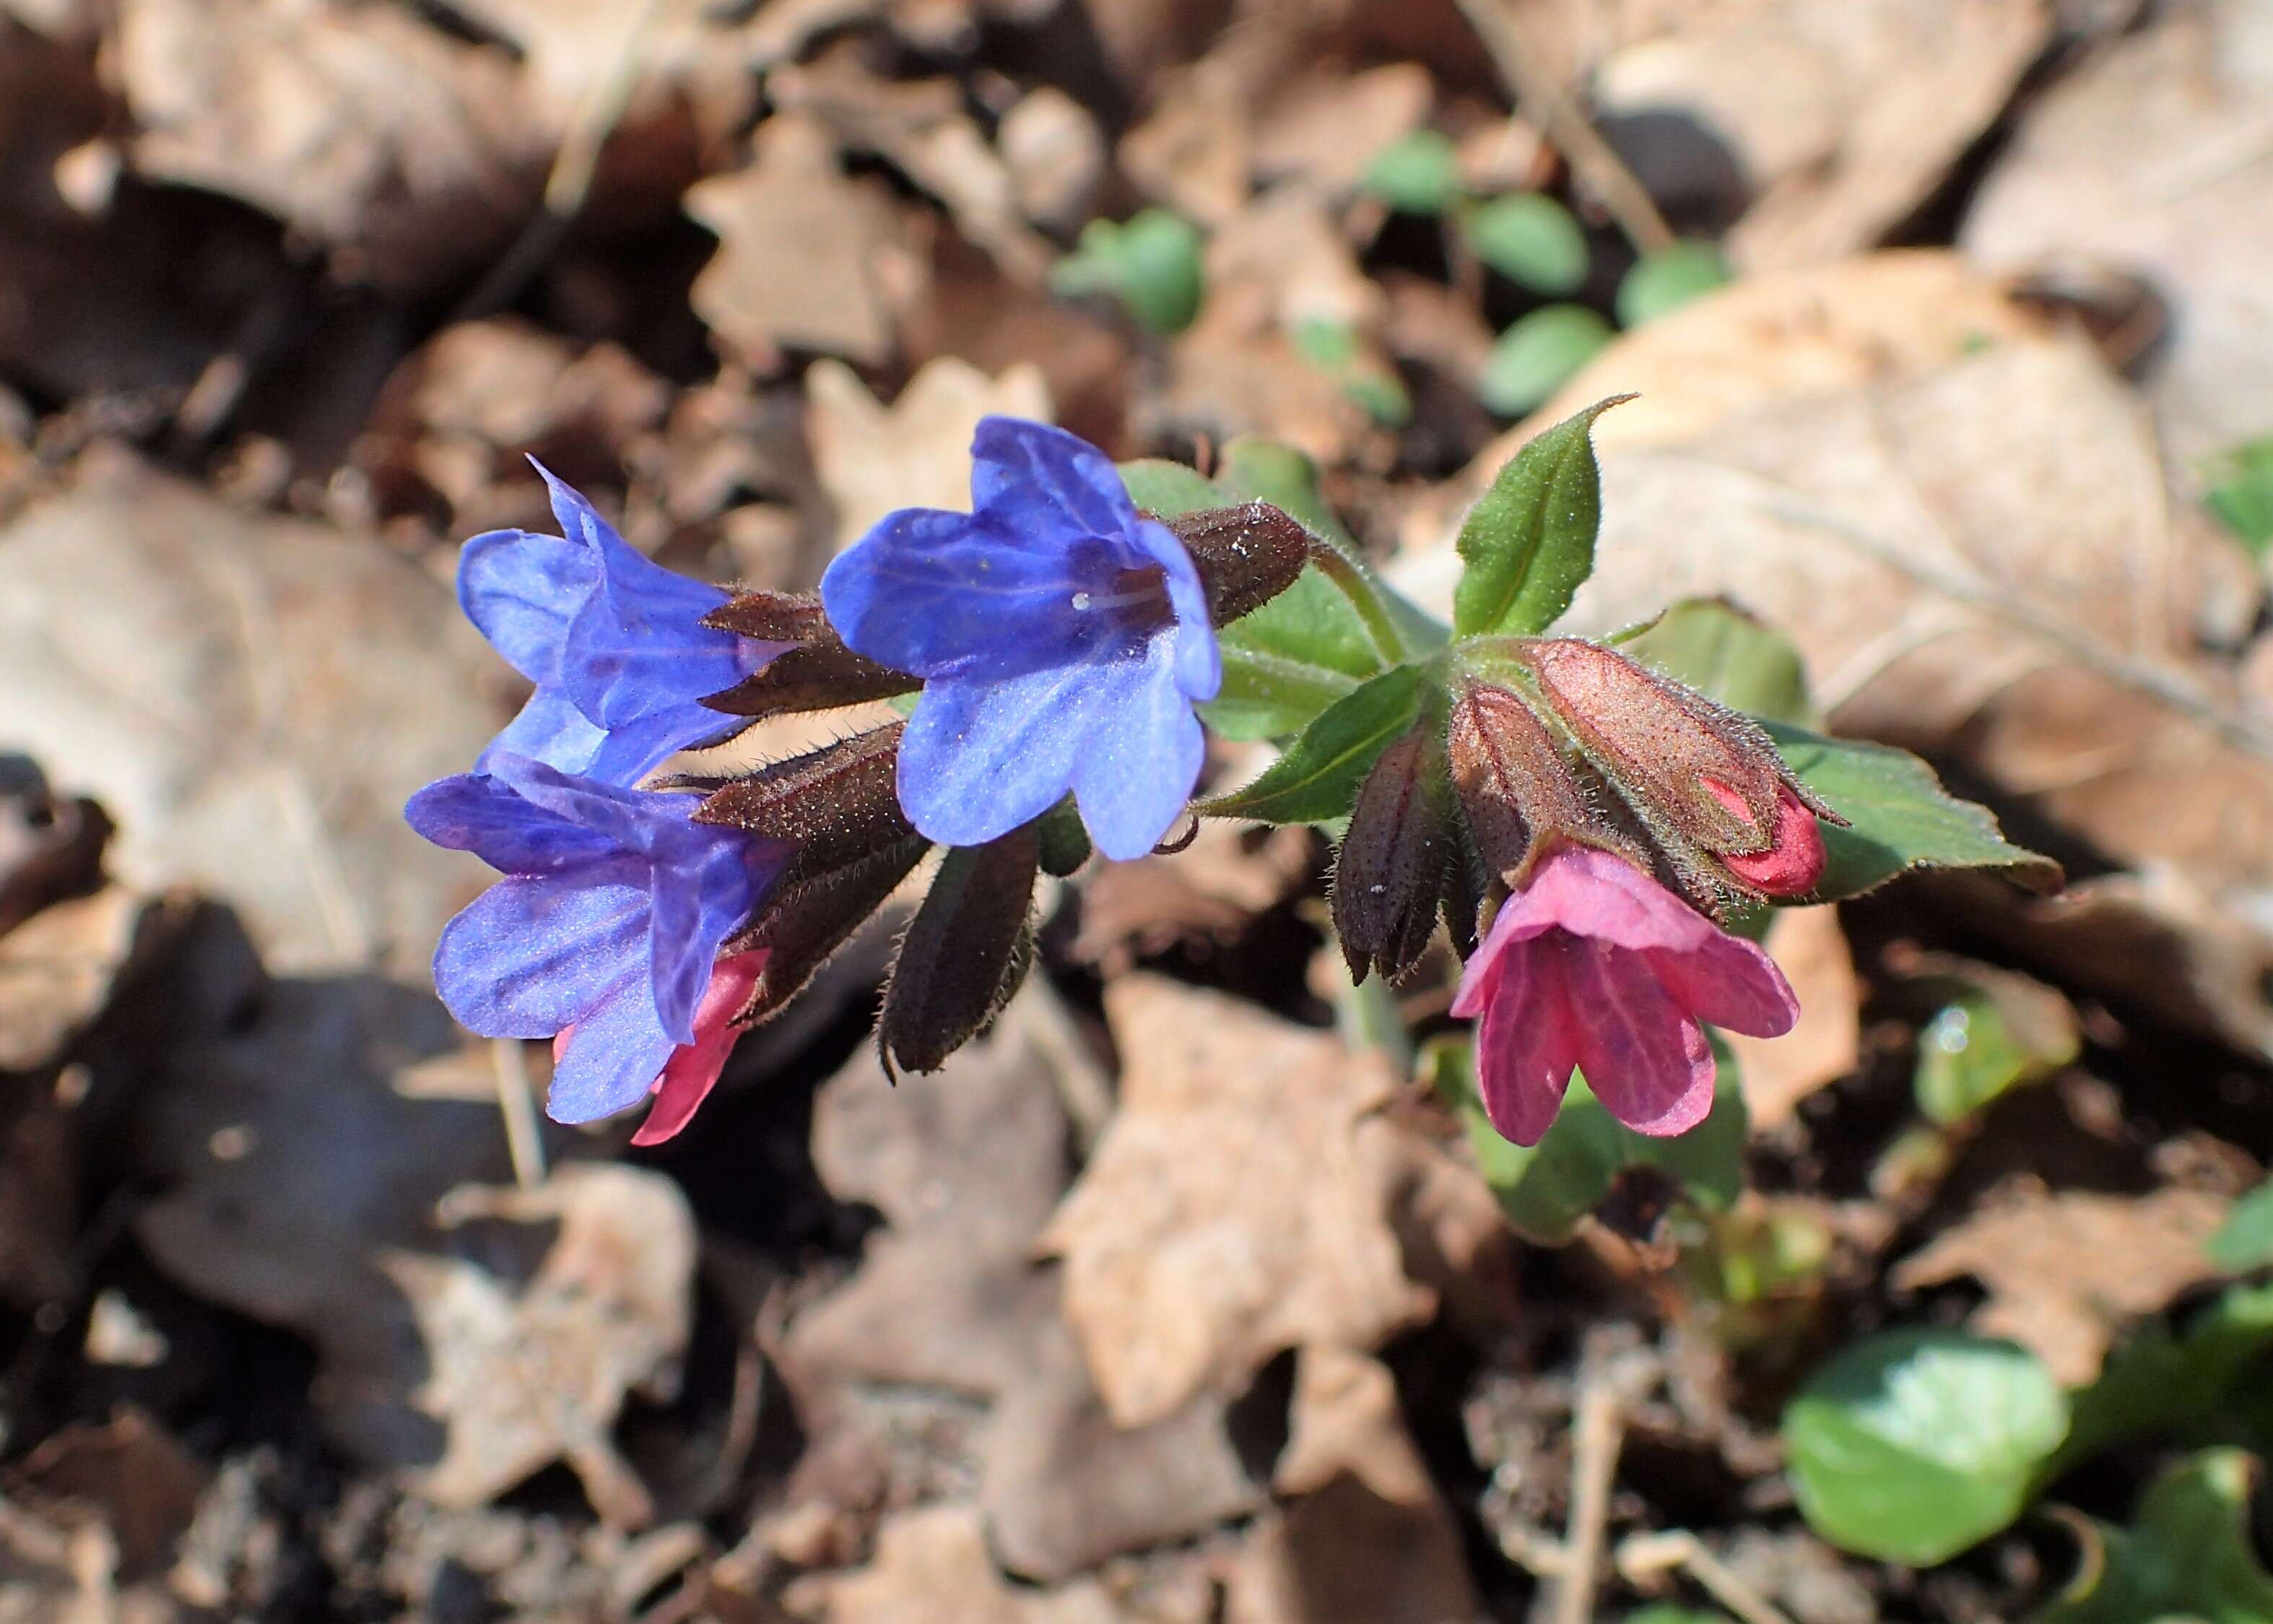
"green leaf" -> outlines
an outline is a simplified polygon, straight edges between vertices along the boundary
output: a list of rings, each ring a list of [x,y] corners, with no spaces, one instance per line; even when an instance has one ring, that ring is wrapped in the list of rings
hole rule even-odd
[[[1934,1328],[1884,1333],[1849,1348],[1814,1372],[1786,1408],[1782,1425],[1797,1502],[1812,1530],[1849,1553],[1920,1567],[1942,1562],[2009,1525],[2026,1507],[2038,1470],[2069,1430],[2068,1399],[2039,1359],[2013,1343]]]
[[[1432,129],[1420,129],[1397,139],[1374,155],[1361,183],[1365,191],[1399,212],[1436,215],[1450,208],[1463,191],[1457,153],[1452,139]]]
[[[2273,1180],[2267,1180],[2237,1200],[2208,1246],[2212,1262],[2224,1272],[2237,1274],[2273,1266]]]
[[[1118,470],[1133,503],[1139,508],[1166,519],[1233,504],[1240,499],[1189,466],[1163,459],[1141,459],[1118,464]]]
[[[1189,326],[1197,313],[1204,289],[1200,233],[1189,222],[1167,211],[1153,208],[1142,211],[1123,223],[1093,220],[1082,230],[1076,251],[1053,267],[1050,280],[1053,289],[1066,296],[1105,292],[1115,296],[1139,324],[1158,334],[1174,334]]]
[[[2273,1624],[2273,1580],[2256,1555],[2250,1532],[2249,1502],[2259,1469],[2254,1458],[2236,1448],[2202,1451],[2167,1469],[2144,1491],[2129,1530],[2094,1522],[2086,1526],[2082,1571],[2054,1604],[2033,1615],[2030,1624],[2148,1624],[2151,1621],[2202,1620],[2205,1624]]]
[[[1629,397],[1612,397],[1542,432],[1515,454],[1467,515],[1456,544],[1465,568],[1454,592],[1454,631],[1459,637],[1534,634],[1544,630],[1567,609],[1577,589],[1591,573],[1601,514],[1600,472],[1590,441],[1591,425],[1603,411]]]
[[[1676,602],[1653,622],[1616,641],[1624,653],[1731,708],[1767,720],[1808,726],[1817,718],[1799,651],[1786,635],[1722,598],[1692,598]]]
[[[2263,1387],[2263,1357],[2273,1346],[2273,1285],[2232,1287],[2192,1316],[2176,1335],[2166,1324],[2153,1323],[2112,1350],[2097,1380],[2074,1395],[2070,1436],[2039,1476],[2044,1485],[2118,1442],[2131,1439],[2192,1433],[2231,1420],[2239,1394]]]
[[[1764,724],[1793,772],[1851,824],[1849,828],[1822,827],[1829,862],[1812,901],[1834,900],[1865,891],[1908,870],[1921,868],[1991,868],[2008,870],[2008,877],[2034,890],[2055,890],[2062,877],[2057,862],[2006,840],[1988,809],[1947,794],[1928,764],[1907,752],[1884,746],[1835,740],[1774,722]]]
[[[1522,1148],[1501,1137],[1484,1111],[1476,1084],[1473,1043],[1466,1035],[1432,1041],[1423,1066],[1441,1096],[1463,1118],[1481,1171],[1515,1227],[1532,1240],[1552,1244],[1568,1241],[1579,1220],[1600,1207],[1629,1169],[1649,1166],[1667,1175],[1698,1205],[1710,1211],[1726,1210],[1744,1189],[1744,1155],[1749,1120],[1732,1056],[1716,1043],[1721,1069],[1712,1111],[1695,1129],[1669,1139],[1639,1135],[1616,1120],[1590,1091],[1582,1075],[1573,1074],[1562,1109],[1537,1146]]]
[[[2048,1077],[2074,1062],[2081,1049],[2081,1035],[2072,1008],[2058,992],[2022,978],[1970,986],[1938,1011],[1919,1033],[1913,1091],[1924,1116],[1944,1127],[1971,1117],[2004,1094]]]
[[[1632,328],[1652,320],[1695,297],[1727,283],[1731,279],[1728,265],[1717,247],[1707,242],[1679,243],[1639,259],[1623,278],[1615,298],[1615,309],[1621,325]]]
[[[1318,715],[1294,740],[1284,755],[1249,786],[1199,803],[1197,809],[1210,816],[1242,817],[1272,823],[1321,823],[1348,816],[1362,780],[1383,750],[1417,720],[1423,703],[1424,674],[1415,666],[1399,666],[1364,683]]]
[[[1592,308],[1572,304],[1555,304],[1541,307],[1519,319],[1502,334],[1487,357],[1479,384],[1479,397],[1489,410],[1504,417],[1519,417],[1542,404],[1616,335],[1609,322]]]
[[[1542,295],[1557,297],[1574,292],[1586,280],[1590,261],[1585,234],[1570,211],[1556,199],[1540,193],[1527,192],[1497,197],[1476,209],[1465,222],[1465,236],[1470,249],[1481,260],[1520,286]]]
[[[2222,523],[2260,560],[2273,559],[2273,436],[2231,447],[2209,460],[2202,470],[2208,506]]]

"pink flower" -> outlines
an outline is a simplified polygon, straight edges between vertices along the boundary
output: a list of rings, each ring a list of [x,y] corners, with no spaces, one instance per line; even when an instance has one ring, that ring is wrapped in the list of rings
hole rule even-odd
[[[693,1015],[694,1041],[673,1049],[649,1091],[655,1102],[630,1143],[640,1147],[664,1143],[682,1130],[715,1086],[739,1032],[732,1020],[749,1000],[768,959],[768,951],[761,949],[718,959]],[[556,1058],[565,1050],[574,1026],[559,1032],[553,1041]]]
[[[1710,1110],[1716,1067],[1700,1022],[1750,1035],[1777,1036],[1791,1029],[1799,1006],[1782,974],[1760,947],[1722,931],[1627,861],[1599,849],[1565,846],[1540,863],[1529,885],[1510,896],[1465,973],[1452,1013],[1478,1017],[1478,1071],[1483,1101],[1495,1128],[1517,1145],[1535,1145],[1555,1120],[1574,1066],[1582,1070],[1596,1097],[1617,1119],[1644,1135],[1669,1136],[1695,1126]]]
[[[1825,870],[1828,858],[1816,815],[1788,785],[1778,783],[1773,838],[1768,849],[1750,854],[1722,853],[1721,861],[1739,878],[1770,898],[1802,897],[1813,889]],[[1734,816],[1744,820],[1751,816],[1741,794],[1731,787],[1710,778],[1702,779],[1703,787]]]

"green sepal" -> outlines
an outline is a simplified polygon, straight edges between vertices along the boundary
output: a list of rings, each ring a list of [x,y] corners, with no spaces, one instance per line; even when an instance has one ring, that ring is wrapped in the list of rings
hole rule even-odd
[[[1602,413],[1631,395],[1600,402],[1532,439],[1512,458],[1468,515],[1456,545],[1466,568],[1454,593],[1454,630],[1456,636],[1529,635],[1543,631],[1565,612],[1578,587],[1591,575],[1601,514],[1600,473],[1590,440],[1591,425]]]

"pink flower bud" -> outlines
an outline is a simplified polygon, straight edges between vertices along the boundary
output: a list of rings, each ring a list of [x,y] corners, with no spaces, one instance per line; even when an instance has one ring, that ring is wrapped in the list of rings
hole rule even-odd
[[[1767,849],[1751,854],[1727,853],[1720,860],[1737,877],[1768,897],[1781,898],[1804,896],[1813,889],[1826,868],[1827,854],[1817,816],[1788,786],[1778,784],[1773,840]],[[1710,778],[1701,780],[1706,789],[1735,816],[1749,816],[1743,797],[1733,788]]]

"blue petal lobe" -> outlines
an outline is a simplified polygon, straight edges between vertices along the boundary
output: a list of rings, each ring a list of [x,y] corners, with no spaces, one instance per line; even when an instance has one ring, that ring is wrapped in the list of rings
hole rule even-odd
[[[442,934],[433,965],[437,990],[454,1018],[473,1032],[492,1037],[546,1038],[582,1018],[614,981],[635,973],[644,984],[649,931],[649,900],[644,872],[632,860],[617,859],[614,877],[606,883],[573,883],[553,878],[508,878],[493,886],[452,920]]]
[[[974,433],[972,488],[974,508],[1003,523],[1022,526],[1041,523],[1075,536],[1121,537],[1136,523],[1136,510],[1114,465],[1103,453],[1075,435],[1048,425],[992,415],[981,420]]]
[[[1170,604],[1176,623],[1174,659],[1177,682],[1189,698],[1197,703],[1214,699],[1221,688],[1222,676],[1220,652],[1208,608],[1205,590],[1188,550],[1174,533],[1156,522],[1144,521],[1132,532],[1138,546],[1164,569]]]
[[[457,580],[458,598],[465,613],[504,658],[529,680],[542,684],[554,677],[569,623],[597,581],[599,569],[596,554],[574,540],[514,530],[488,532],[470,539],[461,547]]]
[[[898,756],[898,790],[903,808],[919,831],[941,845],[981,845],[1038,816],[1061,797],[1071,784],[1075,762],[1107,717],[1098,703],[1100,671],[1085,665],[1054,666],[1004,680],[945,679],[926,685],[904,736]]]
[[[649,984],[643,968],[605,989],[604,995],[579,1019],[555,1070],[548,1096],[546,1112],[557,1121],[574,1124],[596,1120],[630,1108],[646,1098],[677,1044],[660,1025],[652,1004]]]
[[[1171,634],[1155,642],[1151,659],[1114,668],[1109,683],[1098,683],[1092,702],[1109,720],[1094,730],[1075,766],[1071,785],[1084,823],[1099,851],[1112,860],[1128,861],[1144,856],[1159,843],[1184,810],[1204,760],[1204,735],[1174,666]]]
[[[589,720],[558,688],[542,683],[514,719],[491,741],[476,761],[476,772],[487,772],[495,756],[509,754],[534,759],[567,773],[589,773],[628,785],[637,775],[617,778],[604,771],[594,772],[594,764],[610,741],[608,732]]]
[[[479,773],[454,775],[424,786],[406,804],[404,817],[416,831],[437,846],[469,852],[504,872],[522,874],[544,874],[594,861],[618,849],[610,838],[556,813],[532,805],[500,778]]]

